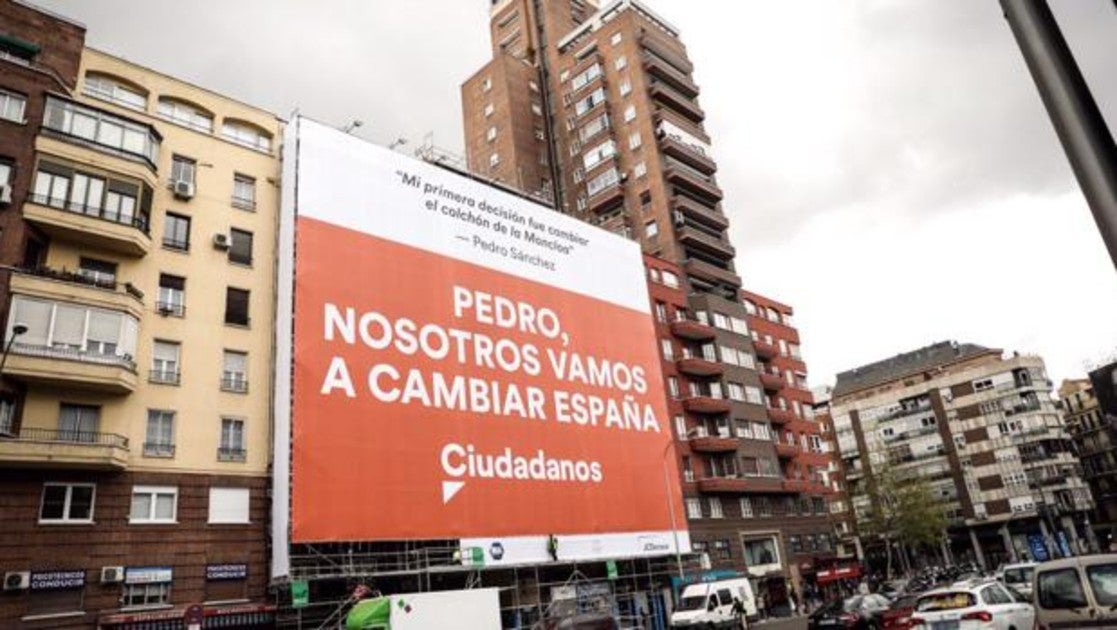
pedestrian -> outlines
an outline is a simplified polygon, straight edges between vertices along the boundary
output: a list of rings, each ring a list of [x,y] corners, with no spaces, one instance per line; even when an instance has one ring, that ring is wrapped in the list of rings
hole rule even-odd
[[[767,598],[766,593],[762,592],[756,597],[757,613],[759,618],[763,620],[767,618]]]
[[[732,611],[737,621],[742,630],[747,630],[746,613],[744,605],[742,601],[739,597],[734,597]]]
[[[798,597],[794,588],[792,587],[788,593],[788,598],[792,616],[797,616],[799,613],[799,601]]]

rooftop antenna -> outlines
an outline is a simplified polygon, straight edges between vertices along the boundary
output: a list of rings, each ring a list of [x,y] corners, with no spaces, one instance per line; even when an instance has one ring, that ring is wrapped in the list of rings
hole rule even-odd
[[[348,134],[352,133],[355,129],[364,125],[363,120],[355,119],[346,125],[341,128],[341,131]]]

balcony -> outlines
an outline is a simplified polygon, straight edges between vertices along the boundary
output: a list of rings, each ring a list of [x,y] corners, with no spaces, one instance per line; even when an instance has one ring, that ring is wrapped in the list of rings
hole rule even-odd
[[[783,486],[786,491],[795,493],[810,492],[821,492],[826,490],[825,486],[820,483],[809,480],[799,479],[784,479]]]
[[[708,206],[704,203],[681,194],[674,194],[672,202],[672,209],[693,220],[719,230],[725,230],[729,224],[727,217],[716,208]]]
[[[712,175],[717,169],[717,163],[707,154],[700,151],[694,146],[668,136],[660,136],[659,145],[663,153],[685,163],[706,175]]]
[[[761,383],[765,390],[774,392],[778,391],[784,387],[784,381],[781,376],[774,374],[765,372],[761,372],[759,376]]]
[[[791,459],[799,455],[801,451],[800,447],[794,444],[790,444],[779,442],[775,442],[775,449],[778,457],[782,459]]]
[[[693,65],[686,57],[684,51],[676,50],[675,46],[668,42],[662,41],[658,36],[649,33],[641,34],[640,41],[641,45],[647,50],[668,62],[677,69],[688,74],[693,72]]]
[[[645,69],[653,76],[666,82],[686,96],[695,97],[699,94],[700,90],[689,74],[682,71],[667,60],[653,52],[647,50],[642,56]]]
[[[727,260],[733,259],[735,255],[735,248],[729,243],[720,237],[711,235],[692,226],[685,225],[677,230],[677,238],[684,244],[702,250],[715,257]]]
[[[701,123],[705,116],[704,112],[693,99],[671,87],[665,82],[653,79],[650,83],[649,92],[654,100],[694,123]]]
[[[769,419],[772,423],[781,425],[786,424],[794,420],[795,416],[791,410],[770,407],[766,409]]]
[[[730,402],[725,399],[701,395],[699,396],[693,396],[683,399],[682,403],[685,410],[693,413],[706,414],[724,414],[729,412],[731,408]]]
[[[712,203],[716,203],[722,200],[724,194],[711,177],[700,172],[680,162],[668,158],[666,162],[665,175],[672,184],[684,188],[690,193]]]
[[[689,376],[707,377],[721,375],[724,371],[724,366],[718,362],[699,357],[689,357],[680,359],[676,363],[677,367],[679,371]]]
[[[128,394],[135,390],[137,381],[136,366],[131,357],[112,354],[104,354],[63,347],[54,347],[12,342],[3,373],[15,379],[46,386],[81,389],[111,394]]]
[[[622,206],[624,202],[624,188],[622,184],[618,182],[595,194],[589,198],[588,207],[591,211],[597,214],[604,214],[614,210]]]
[[[45,467],[119,471],[127,468],[129,452],[128,438],[110,433],[67,431],[24,427],[16,437],[0,438],[0,464],[12,467]]]
[[[681,319],[670,322],[670,327],[671,333],[675,336],[682,339],[694,341],[702,341],[714,339],[716,335],[716,330],[710,325],[691,319]]]
[[[759,339],[753,341],[754,348],[758,357],[765,360],[770,360],[778,356],[779,356],[779,348],[774,344]]]
[[[737,287],[741,287],[741,278],[729,269],[725,269],[695,258],[689,258],[684,263],[684,267],[688,275],[701,279],[714,284],[723,284]]]
[[[129,257],[143,257],[149,252],[151,245],[147,216],[126,217],[114,214],[102,208],[93,208],[65,202],[61,200],[40,195],[30,194],[23,206],[23,217],[40,228],[46,233],[59,239],[96,249],[109,251]]]
[[[692,451],[704,453],[718,453],[735,452],[740,444],[738,439],[733,437],[713,436],[702,436],[689,439],[689,444]]]
[[[780,478],[758,477],[709,477],[697,481],[697,488],[700,492],[709,493],[781,493],[785,491]]]
[[[137,319],[141,319],[144,311],[143,300],[145,294],[130,283],[119,283],[101,280],[79,273],[42,267],[31,269],[20,269],[12,275],[10,283],[11,292],[45,299],[58,302],[75,303],[98,308],[127,312]]]

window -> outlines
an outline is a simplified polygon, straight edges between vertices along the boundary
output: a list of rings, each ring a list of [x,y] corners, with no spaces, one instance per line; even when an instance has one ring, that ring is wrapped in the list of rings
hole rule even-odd
[[[84,83],[84,94],[99,99],[111,102],[124,107],[141,111],[146,110],[147,100],[146,95],[143,91],[110,77],[103,75],[93,75],[87,74]]]
[[[735,401],[745,401],[745,395],[744,388],[741,384],[729,382],[731,383],[727,383],[727,388],[728,398]]]
[[[674,359],[673,346],[671,340],[667,339],[661,339],[661,347],[662,355],[665,360],[670,361]]]
[[[984,379],[982,380],[978,380],[973,382],[973,388],[975,392],[978,392],[993,388],[993,383],[991,379]]]
[[[578,117],[584,114],[605,101],[605,93],[604,89],[599,87],[583,99],[579,100],[575,105],[575,112]]]
[[[699,498],[686,498],[685,502],[686,506],[687,518],[692,519],[701,519],[702,515],[701,502]]]
[[[154,383],[169,384],[178,384],[180,379],[180,344],[176,342],[156,340],[153,345],[152,366],[149,380]]]
[[[538,84],[534,81],[528,81],[528,85],[530,90],[533,92],[538,92],[539,88]]]
[[[576,92],[595,79],[601,76],[602,72],[601,66],[595,63],[574,77],[571,82],[571,89]]]
[[[490,102],[484,106],[483,112],[485,117],[488,117],[492,115],[494,111],[494,107]]]
[[[619,85],[619,90],[621,97],[626,96],[631,93],[632,89],[631,82],[629,79],[624,79]]]
[[[189,251],[189,240],[191,219],[186,216],[174,214],[168,212],[165,217],[164,226],[163,247],[171,249],[185,251]]]
[[[178,491],[176,487],[148,486],[134,486],[131,499],[130,523],[176,523],[177,503]]]
[[[587,193],[592,196],[610,188],[619,182],[619,173],[615,167],[611,167],[600,174],[594,177],[587,182]]]
[[[710,517],[718,519],[723,518],[724,516],[722,505],[718,497],[710,497],[708,501],[710,513]]]
[[[1082,586],[1076,568],[1068,568],[1041,572],[1037,575],[1036,584],[1038,595],[1039,607],[1047,609],[1060,609],[1083,608],[1088,606]]]
[[[184,316],[185,308],[184,300],[185,278],[168,274],[161,273],[159,277],[159,289],[156,307],[160,314],[180,317]]]
[[[635,177],[640,178],[646,176],[647,172],[647,166],[645,161],[641,161],[636,164],[633,169],[633,173]]]
[[[492,87],[492,83],[491,78],[487,77],[483,79],[481,87],[482,92],[488,92]]]
[[[627,65],[627,57],[623,55],[616,58],[614,62],[614,66],[617,71],[624,69]]]
[[[650,239],[657,236],[659,231],[657,222],[655,220],[651,220],[645,223],[645,236]]]
[[[60,407],[59,424],[59,439],[68,442],[92,443],[96,441],[99,428],[99,416],[100,408],[96,406],[80,405],[63,403]]]
[[[16,405],[15,401],[10,398],[0,398],[0,436],[13,436],[15,428],[15,417]]]
[[[206,133],[211,133],[213,129],[213,116],[199,107],[181,101],[165,98],[160,98],[157,108],[160,116],[170,122]]]
[[[248,388],[247,375],[247,354],[243,352],[225,350],[223,358],[223,372],[221,386],[221,390],[240,393],[246,393]]]
[[[148,413],[144,449],[144,456],[151,457],[173,457],[175,452],[174,437],[174,422],[175,412],[167,410],[148,409]]]
[[[746,497],[739,498],[739,506],[742,518],[750,518],[754,517],[752,505],[750,498]]]
[[[159,147],[159,141],[151,127],[48,95],[42,127],[98,145],[114,153],[118,152],[141,157],[151,164],[157,163]]]
[[[227,287],[226,302],[224,320],[226,324],[245,326],[249,326],[249,301],[250,291],[231,287]]]
[[[211,487],[209,491],[209,509],[208,524],[249,524],[249,514],[250,492],[248,488],[233,488]]]
[[[195,180],[196,162],[192,159],[177,155],[172,157],[172,166],[170,178],[171,182],[185,182],[193,184]]]
[[[496,126],[492,126],[488,128],[486,135],[486,139],[491,142],[496,139],[497,133]]]
[[[218,451],[218,461],[245,461],[246,453],[244,442],[244,419],[232,418],[223,418],[221,424],[220,445]]]
[[[12,165],[10,162],[0,159],[0,186],[10,185],[12,181]]]
[[[655,314],[657,321],[663,323],[667,323],[667,308],[666,304],[657,301],[654,306]]]
[[[608,159],[616,154],[616,143],[612,140],[608,140],[589,149],[583,157],[583,164],[586,170],[590,170],[598,164]]]
[[[58,303],[18,295],[11,298],[12,309],[7,332],[10,338],[12,325],[17,321],[28,327],[28,331],[19,337],[19,345],[14,347],[15,352],[34,350],[36,354],[94,363],[121,363],[132,367],[138,328],[138,320],[121,312],[104,310],[81,305]]]
[[[0,89],[0,118],[23,124],[25,121],[25,112],[27,100],[25,96],[6,90]]]
[[[1091,564],[1086,567],[1086,571],[1092,591],[1099,606],[1114,607],[1117,603],[1117,565],[1110,563],[1105,564]]]
[[[171,568],[129,568],[125,570],[124,590],[121,602],[123,608],[139,608],[168,606],[172,604],[171,593],[172,578],[173,574]]]
[[[613,34],[610,40],[611,45],[615,46],[621,43],[622,39],[622,33],[618,32]]]
[[[635,119],[636,115],[636,109],[634,105],[630,105],[625,108],[623,114],[623,118],[626,123],[631,121]]]
[[[237,208],[245,210],[254,210],[256,201],[256,180],[250,176],[239,174],[234,174],[232,201],[232,205]]]
[[[234,228],[230,230],[230,246],[228,257],[230,262],[251,266],[253,258],[252,254],[253,234],[250,232]]]
[[[744,541],[744,553],[746,566],[755,566],[776,564],[779,563],[779,556],[774,539],[768,538],[758,540],[750,540]]]
[[[496,167],[500,163],[500,158],[499,154],[494,152],[490,156],[489,160],[490,168]]]
[[[91,258],[81,257],[79,261],[78,275],[90,281],[91,283],[109,288],[115,288],[117,264],[110,262]]]
[[[641,134],[638,132],[634,132],[629,135],[628,142],[629,148],[635,150],[641,146],[642,142]]]
[[[39,517],[40,523],[92,523],[95,495],[95,484],[45,483],[43,489]]]
[[[669,376],[667,380],[669,395],[673,398],[678,398],[680,393],[679,386],[679,382],[677,377],[673,376]]]
[[[591,120],[586,124],[580,128],[578,133],[580,141],[585,142],[591,139],[599,133],[609,128],[609,119],[608,114],[603,114]]]
[[[271,135],[249,123],[238,121],[233,121],[226,119],[222,126],[222,136],[235,143],[267,154],[271,149]]]
[[[685,417],[681,415],[676,415],[673,419],[676,435],[679,439],[683,440],[687,439],[687,427]]]
[[[662,276],[662,281],[664,285],[670,288],[679,288],[679,281],[678,276],[674,273],[663,269]]]
[[[745,401],[754,404],[763,404],[763,396],[760,388],[746,384],[745,389]]]

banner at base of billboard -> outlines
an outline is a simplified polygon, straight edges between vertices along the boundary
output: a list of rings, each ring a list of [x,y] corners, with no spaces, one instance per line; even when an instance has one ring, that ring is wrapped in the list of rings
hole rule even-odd
[[[276,485],[290,483],[292,513],[279,515],[293,542],[457,539],[526,541],[508,559],[538,557],[537,540],[563,539],[572,558],[633,556],[646,547],[665,553],[673,552],[676,515],[683,510],[641,252],[638,244],[459,174],[375,146],[301,117],[286,127],[296,166],[284,179],[285,231],[281,229],[280,320],[293,318],[292,339],[279,339],[277,374],[292,373],[291,382],[277,386],[276,462],[290,452],[291,470],[276,464]]]
[[[629,532],[618,534],[608,534],[474,538],[464,538],[460,540],[462,564],[477,566],[492,566],[534,564],[558,561],[583,561],[607,558],[626,558],[646,556],[662,556],[676,553],[676,539],[680,552],[690,552],[689,533],[685,531],[675,532],[669,530],[656,532]]]

